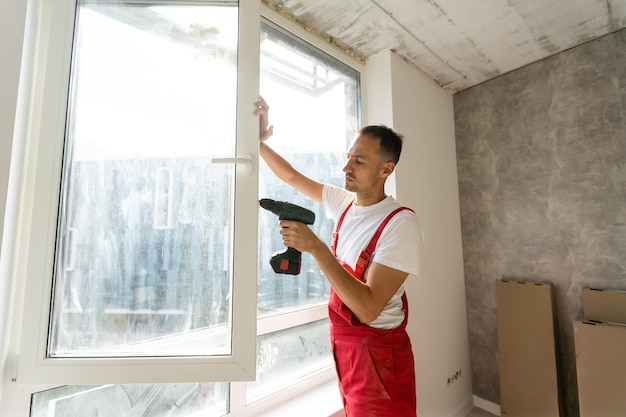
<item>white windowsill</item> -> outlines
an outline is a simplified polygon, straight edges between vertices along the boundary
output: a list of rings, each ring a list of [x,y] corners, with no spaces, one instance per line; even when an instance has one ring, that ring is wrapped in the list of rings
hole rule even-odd
[[[332,380],[309,391],[293,398],[279,406],[273,408],[264,413],[258,415],[258,417],[291,417],[295,416],[302,417],[344,417],[343,407],[336,380]]]

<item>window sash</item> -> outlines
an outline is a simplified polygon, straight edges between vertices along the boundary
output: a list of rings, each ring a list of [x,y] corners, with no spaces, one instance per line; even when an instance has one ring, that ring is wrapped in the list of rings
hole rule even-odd
[[[29,152],[26,156],[21,213],[18,242],[21,259],[17,261],[16,276],[25,278],[17,289],[18,319],[23,325],[20,343],[16,380],[22,384],[92,384],[235,381],[252,380],[255,376],[256,309],[248,307],[256,303],[256,262],[234,262],[232,273],[232,354],[213,356],[121,358],[48,358],[46,354],[48,335],[56,225],[59,196],[67,102],[75,8],[74,0],[41,1],[41,16],[33,99],[31,105],[30,134],[27,139]],[[260,17],[258,0],[239,0],[237,88],[237,129],[236,156],[256,160],[258,155],[258,128],[246,103],[251,103],[256,99],[258,90]],[[257,256],[257,234],[258,166],[254,162],[252,171],[242,164],[236,165],[233,250],[233,259]]]

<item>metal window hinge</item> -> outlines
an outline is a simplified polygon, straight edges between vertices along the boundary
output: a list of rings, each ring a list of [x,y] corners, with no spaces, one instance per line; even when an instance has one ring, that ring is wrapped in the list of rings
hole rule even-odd
[[[12,382],[16,382],[17,380],[18,367],[19,359],[19,353],[15,353],[13,357],[13,360],[11,372],[11,378]]]

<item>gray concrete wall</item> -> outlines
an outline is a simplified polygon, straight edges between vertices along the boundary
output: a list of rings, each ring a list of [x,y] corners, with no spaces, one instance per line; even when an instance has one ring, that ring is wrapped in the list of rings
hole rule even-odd
[[[554,284],[556,289],[558,337],[558,366],[564,394],[564,417],[578,416],[573,321],[582,318],[581,288],[589,287],[626,290],[626,90],[626,31],[622,30],[454,95],[455,125],[463,244],[474,395],[499,404],[499,382],[496,316],[495,281],[503,278]]]

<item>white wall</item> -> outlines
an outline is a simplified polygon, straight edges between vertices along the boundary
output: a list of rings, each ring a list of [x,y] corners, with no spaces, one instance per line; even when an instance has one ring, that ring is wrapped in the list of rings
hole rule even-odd
[[[411,337],[416,360],[418,411],[419,417],[463,417],[472,406],[472,394],[463,266],[452,96],[413,66],[407,63],[393,52],[384,51],[368,61],[366,69],[367,124],[386,124],[405,136],[405,145],[396,172],[396,197],[402,203],[415,209],[421,221],[425,239],[422,261],[422,273],[417,282],[410,282],[407,287],[410,309],[408,331]],[[462,375],[448,386],[447,380],[459,370]]]

